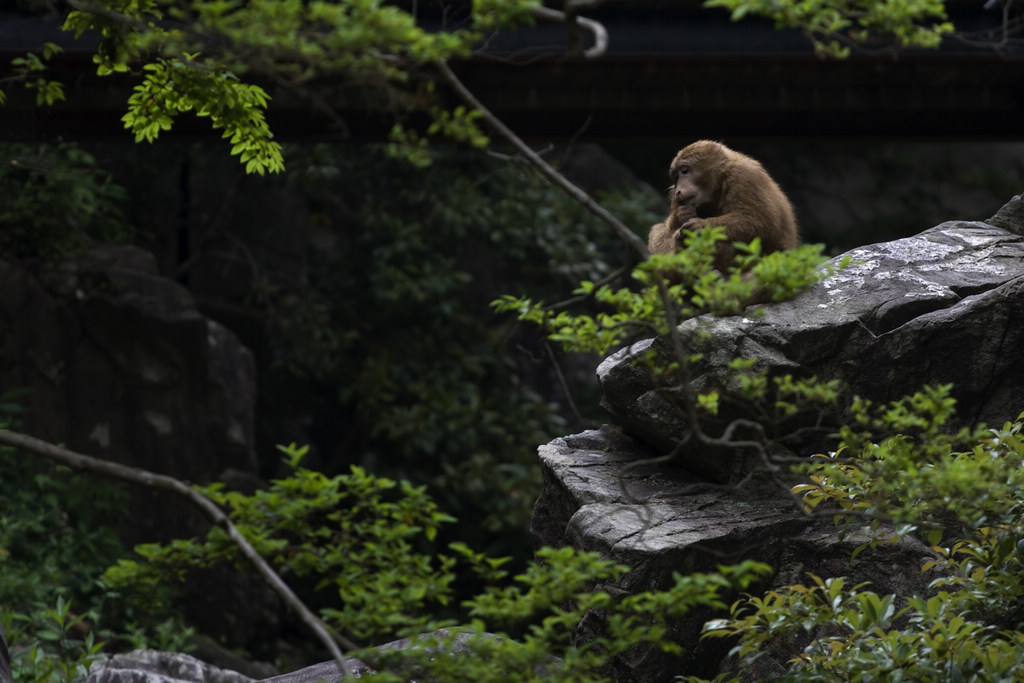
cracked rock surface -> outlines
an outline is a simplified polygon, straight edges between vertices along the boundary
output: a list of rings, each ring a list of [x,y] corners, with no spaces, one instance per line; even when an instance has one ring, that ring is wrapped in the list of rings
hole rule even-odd
[[[699,318],[686,321],[679,327],[687,348],[706,354],[693,379],[697,390],[726,384],[725,366],[733,357],[752,358],[772,375],[794,373],[841,380],[848,393],[884,403],[920,389],[923,385],[952,384],[960,424],[1001,426],[1024,408],[1024,252],[1024,199],[1019,195],[986,222],[946,222],[912,237],[858,248],[846,254],[853,263],[790,301],[764,307],[764,316],[738,316],[709,320]],[[607,359],[598,369],[606,407],[616,423],[658,451],[667,452],[686,434],[686,428],[651,385],[646,370],[634,364],[635,357],[649,346],[668,356],[661,340],[647,340]],[[720,453],[684,453],[684,464],[694,472],[716,481],[726,481],[735,473],[736,463]],[[700,329],[711,334],[702,341]]]
[[[652,454],[644,445],[611,426],[557,439],[539,449],[544,481],[534,512],[532,530],[537,546],[570,546],[592,551],[629,566],[630,570],[612,590],[631,594],[670,587],[674,573],[713,572],[717,566],[752,558],[771,565],[776,573],[760,588],[765,590],[806,581],[808,573],[823,577],[847,576],[850,585],[868,581],[876,591],[904,596],[924,593],[934,576],[921,573],[921,565],[928,557],[928,548],[908,537],[899,543],[866,550],[851,564],[850,555],[865,539],[855,534],[838,539],[830,517],[811,520],[801,515],[788,498],[771,488],[745,488],[740,492],[707,486],[694,474],[664,465],[633,465]],[[617,681],[662,681],[684,674],[712,677],[732,664],[726,655],[731,644],[715,639],[700,639],[702,625],[716,614],[701,609],[670,625],[670,637],[684,647],[682,656],[673,656],[642,644],[613,661],[610,678]],[[602,632],[602,615],[592,614],[585,619],[575,635],[585,641]],[[782,671],[785,662],[764,661]]]

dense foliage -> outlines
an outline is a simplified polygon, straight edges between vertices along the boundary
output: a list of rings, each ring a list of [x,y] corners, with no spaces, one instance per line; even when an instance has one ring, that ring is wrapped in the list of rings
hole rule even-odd
[[[254,302],[267,315],[278,369],[326,386],[327,409],[346,416],[342,442],[354,455],[433,484],[441,506],[422,487],[377,476],[355,466],[334,477],[301,467],[302,448],[285,448],[291,471],[252,496],[207,487],[207,495],[227,508],[251,540],[286,577],[313,578],[324,616],[340,631],[370,643],[445,627],[470,636],[466,655],[456,660],[422,649],[372,657],[411,676],[459,680],[606,680],[612,659],[643,643],[678,653],[669,627],[696,608],[726,610],[726,592],[751,589],[770,569],[752,562],[674,579],[673,585],[626,597],[614,586],[627,569],[590,553],[547,548],[509,585],[497,560],[464,543],[437,548],[450,508],[494,533],[523,524],[531,501],[526,448],[554,425],[548,400],[515,379],[510,357],[494,353],[507,330],[482,322],[478,312],[491,295],[486,279],[505,270],[530,281],[530,289],[496,305],[544,327],[552,339],[572,350],[603,353],[640,335],[673,335],[679,317],[732,313],[762,286],[781,299],[816,279],[814,247],[759,259],[757,244],[750,246],[749,276],[708,271],[716,230],[692,236],[684,254],[655,258],[637,268],[631,288],[592,284],[606,271],[607,252],[576,208],[555,202],[546,188],[526,172],[465,157],[431,175],[432,186],[410,169],[429,162],[423,135],[402,126],[401,113],[418,109],[432,116],[426,131],[481,146],[487,143],[475,111],[437,106],[428,65],[468,53],[486,31],[527,19],[537,1],[480,0],[447,31],[425,32],[408,12],[373,0],[244,2],[112,0],[72,11],[65,28],[101,36],[94,60],[99,73],[140,75],[123,121],[138,140],[153,141],[185,111],[209,118],[251,174],[282,171],[284,157],[263,116],[269,97],[257,78],[333,110],[321,77],[337,77],[397,116],[389,150],[413,166],[384,166],[392,162],[316,155],[291,181],[316,189],[331,224],[296,287],[267,277]],[[946,431],[953,405],[941,386],[880,408],[858,401],[834,451],[796,468],[807,479],[795,488],[807,513],[834,515],[845,533],[864,533],[870,545],[916,536],[931,546],[935,593],[898,600],[830,576],[740,600],[706,626],[706,637],[732,636],[741,667],[781,653],[784,680],[1012,680],[1022,663],[1024,616],[1021,422],[987,433]],[[223,534],[138,548],[138,559],[120,561],[95,582],[97,568],[81,561],[120,554],[107,529],[65,471],[30,466],[4,452],[8,485],[0,513],[0,598],[19,676],[33,680],[70,679],[97,653],[96,630],[80,633],[84,621],[106,618],[105,600],[116,602],[121,618],[168,606],[157,586],[192,566],[237,560]],[[54,253],[119,226],[116,190],[80,151],[67,147],[49,165],[12,164],[0,181],[28,189],[0,212],[4,251],[30,257]],[[898,46],[933,46],[951,29],[937,3],[757,3],[710,0],[739,17],[756,12],[805,30],[822,53],[845,56],[848,42],[873,43],[881,31]],[[749,363],[732,366],[742,400],[768,402],[776,415],[838,398],[832,383],[786,377],[769,384]],[[15,60],[13,78],[35,90],[40,104],[55,103],[64,93],[42,76],[54,47]],[[703,438],[728,442],[730,433],[709,434],[699,428],[729,396],[682,390],[675,405]],[[605,310],[570,311],[534,304],[567,278],[587,280],[577,294]],[[695,353],[680,348],[667,367],[651,367],[660,380],[686,386]],[[486,587],[452,609],[457,566],[466,566]],[[605,627],[590,640],[574,637],[581,620],[598,612]],[[35,221],[43,205],[57,218]]]
[[[208,0],[132,0],[80,5],[65,18],[64,30],[101,36],[94,58],[99,75],[141,71],[145,75],[130,98],[123,122],[139,141],[152,141],[173,125],[175,117],[186,112],[209,118],[213,128],[220,131],[249,173],[279,172],[285,167],[281,150],[263,116],[270,98],[264,87],[241,79],[269,81],[281,92],[293,93],[332,113],[351,94],[334,94],[324,77],[363,90],[359,97],[398,117],[390,135],[397,152],[422,164],[427,162],[422,135],[401,125],[401,113],[421,108],[430,112],[433,122],[427,132],[482,146],[488,141],[475,123],[476,113],[461,107],[444,108],[432,99],[433,81],[417,74],[436,61],[468,55],[486,32],[530,19],[539,0],[478,0],[447,15],[446,30],[426,30],[411,12],[378,0],[213,2]]]
[[[83,246],[93,239],[108,242],[119,242],[129,240],[134,232],[123,214],[124,189],[111,178],[110,174],[98,166],[94,157],[80,146],[71,143],[53,144],[8,143],[0,145],[0,202],[0,252],[26,260],[57,260],[71,249]]]
[[[932,556],[921,568],[932,579],[932,593],[907,597],[903,604],[894,595],[879,595],[865,585],[850,586],[841,578],[808,577],[808,582],[735,602],[730,617],[709,622],[704,629],[710,637],[739,636],[734,652],[750,665],[769,652],[791,657],[792,668],[778,679],[788,681],[1014,681],[1024,666],[1024,509],[1021,496],[1024,474],[1024,416],[1000,429],[950,432],[943,431],[954,411],[947,387],[930,388],[886,406],[856,405],[853,423],[844,427],[840,449],[800,468],[810,472],[810,481],[795,488],[809,509],[829,510],[847,533],[858,533],[866,546],[894,542],[909,534],[929,541]],[[876,441],[873,437],[888,432],[894,435]]]
[[[120,488],[44,461],[36,460],[4,447],[0,448],[0,469],[4,474],[4,485],[0,491],[0,623],[8,637],[15,681],[72,681],[97,659],[104,644],[125,643],[181,648],[190,631],[179,623],[161,621],[139,613],[98,579],[109,562],[128,553],[117,537],[115,524],[125,497]],[[23,392],[11,391],[0,395],[0,428],[16,427],[23,409],[19,402]]]
[[[750,587],[769,570],[753,563],[719,568],[718,573],[677,576],[673,586],[626,597],[614,587],[625,570],[594,555],[546,548],[511,586],[503,582],[501,563],[458,543],[445,552],[419,551],[420,544],[438,540],[437,528],[447,520],[421,490],[372,477],[359,470],[331,479],[299,468],[268,491],[247,496],[210,489],[207,493],[230,509],[247,534],[286,575],[315,574],[320,588],[333,591],[321,611],[337,628],[371,642],[446,628],[440,635],[428,636],[451,648],[459,638],[460,658],[434,657],[428,648],[368,655],[378,666],[451,680],[607,680],[612,659],[644,644],[679,653],[672,626],[699,607],[728,614],[708,621],[704,637],[733,636],[742,672],[770,654],[777,665],[789,661],[782,680],[1010,680],[1021,663],[1022,620],[1020,475],[1024,449],[1020,422],[993,431],[948,429],[954,406],[946,387],[928,388],[882,407],[855,399],[852,419],[839,429],[836,451],[795,466],[807,478],[794,488],[810,514],[834,515],[842,533],[861,534],[866,545],[890,543],[912,534],[929,542],[932,555],[923,569],[934,574],[933,593],[911,596],[878,595],[865,585],[851,586],[841,577],[809,577],[806,583],[740,599],[726,612],[726,595]],[[714,240],[693,235],[688,253],[641,265],[635,273],[644,285],[632,292],[618,291],[609,301],[628,314],[554,318],[553,334],[582,348],[606,343],[599,332],[629,336],[629,328],[664,329],[657,320],[680,309],[692,314],[725,304],[741,290],[758,285],[737,275],[713,285],[705,273]],[[119,585],[146,584],[175,575],[174,567],[232,558],[233,552],[216,530],[205,540],[139,548],[143,561],[124,562],[107,572],[106,581]],[[774,402],[783,414],[797,402],[833,402],[838,393],[814,380],[786,379],[786,392],[771,392],[752,366],[735,366],[745,398]],[[461,562],[473,568],[487,585],[481,595],[464,602],[462,617],[432,618],[425,600],[442,604],[451,599],[452,571]],[[761,273],[784,272],[794,285],[816,277],[808,254],[796,252]],[[676,284],[665,308],[644,304],[653,293],[671,290],[651,273],[658,268],[691,287]],[[703,421],[723,396],[690,395],[692,420]],[[573,638],[577,624],[596,609],[605,626],[590,638]],[[285,449],[291,465],[299,466],[302,449]],[[696,360],[688,354],[675,358],[679,371]],[[526,318],[540,308],[516,302]]]
[[[536,487],[535,447],[564,430],[565,397],[540,337],[488,312],[488,302],[513,286],[532,296],[559,296],[581,278],[597,279],[626,257],[623,248],[597,221],[526,168],[470,152],[440,150],[428,175],[374,147],[319,147],[291,151],[294,163],[287,185],[305,198],[311,214],[304,250],[303,277],[295,278],[272,252],[259,259],[254,306],[266,312],[272,360],[263,378],[267,411],[298,416],[312,415],[321,461],[330,471],[347,471],[350,464],[360,464],[375,472],[427,484],[449,513],[476,523],[460,530],[464,541],[490,542],[496,552],[521,554]],[[638,200],[609,195],[603,198],[640,226],[654,219]],[[592,385],[589,369],[583,386]]]
[[[817,53],[823,56],[845,58],[855,49],[860,48],[900,50],[910,48],[935,49],[955,28],[948,20],[944,3],[940,0],[842,0],[778,2],[774,0],[706,0],[705,7],[721,7],[731,10],[733,20],[738,20],[749,14],[764,16],[773,20],[779,29],[797,29],[804,33],[814,46]]]
[[[220,484],[205,488],[206,495],[224,506],[252,544],[287,578],[314,584],[317,592],[309,596],[331,627],[368,645],[407,636],[420,639],[423,649],[357,652],[381,670],[378,674],[362,673],[361,679],[388,681],[424,676],[449,681],[603,681],[610,660],[644,643],[675,654],[684,651],[670,636],[671,626],[696,609],[725,609],[722,594],[747,588],[771,570],[751,560],[707,574],[675,575],[668,586],[625,598],[614,586],[630,568],[585,551],[545,548],[511,584],[505,580],[505,559],[488,557],[459,542],[442,551],[436,545],[440,525],[451,521],[420,488],[370,475],[359,469],[330,478],[300,466],[306,449],[293,446],[282,449],[294,473],[251,495],[223,491]],[[189,569],[226,561],[239,564],[238,550],[216,526],[203,541],[185,540],[136,547],[138,559],[122,560],[103,574],[103,583],[142,605],[167,582],[186,578]],[[484,591],[463,603],[455,618],[437,615],[455,596],[456,565],[464,565],[484,582]],[[595,638],[580,642],[575,636],[579,622],[596,609],[602,613],[604,626]],[[430,647],[452,647],[460,639],[460,657],[436,657]]]

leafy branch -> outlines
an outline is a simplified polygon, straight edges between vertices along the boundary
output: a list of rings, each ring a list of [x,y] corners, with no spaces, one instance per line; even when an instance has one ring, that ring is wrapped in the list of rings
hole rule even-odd
[[[359,647],[339,634],[333,636],[325,623],[306,606],[254,548],[225,513],[206,496],[176,478],[84,455],[36,438],[0,428],[0,443],[47,458],[77,471],[84,471],[104,477],[169,492],[181,497],[198,508],[211,523],[220,528],[286,605],[295,611],[303,622],[331,654],[342,674],[347,675],[347,666],[343,653],[335,642],[335,636],[346,649],[353,650]]]
[[[674,460],[687,449],[724,449],[744,452],[760,465],[746,473],[740,485],[759,472],[768,475],[787,494],[790,486],[777,477],[786,463],[779,461],[776,445],[786,443],[807,432],[808,426],[795,426],[792,435],[783,428],[784,423],[806,421],[805,412],[816,409],[818,417],[810,428],[820,430],[821,413],[837,401],[839,384],[788,375],[770,378],[750,360],[734,359],[716,380],[698,390],[690,384],[697,368],[706,360],[702,345],[711,338],[706,328],[712,316],[757,315],[757,309],[743,309],[752,300],[784,300],[834,271],[830,267],[820,268],[821,246],[810,245],[762,256],[759,242],[734,244],[740,255],[736,269],[723,274],[711,268],[717,244],[726,238],[722,227],[686,233],[684,248],[675,254],[657,254],[635,266],[632,286],[615,289],[609,284],[582,283],[576,294],[595,303],[598,312],[580,314],[509,295],[491,304],[499,312],[514,313],[519,320],[535,324],[567,351],[606,355],[617,349],[650,375],[652,386],[661,403],[659,410],[680,420],[686,431],[666,455],[635,463],[635,467]],[[684,320],[693,334],[684,339],[679,326]],[[638,340],[658,339],[645,346],[636,346]]]
[[[65,97],[62,84],[58,82],[46,79],[43,75],[48,69],[47,63],[63,51],[57,44],[47,42],[43,45],[39,54],[30,52],[21,57],[12,58],[11,63],[12,75],[0,79],[0,85],[8,83],[22,83],[26,89],[36,90],[36,103],[40,106],[50,106],[59,101],[64,101]],[[6,97],[4,91],[0,89],[0,106],[6,103]]]
[[[239,156],[248,173],[278,172],[285,169],[280,144],[275,141],[263,114],[270,96],[259,86],[242,83],[230,72],[210,71],[196,64],[197,55],[186,55],[181,59],[163,59],[144,65],[145,77],[128,99],[128,112],[121,118],[126,128],[134,134],[136,142],[155,140],[161,131],[170,130],[174,117],[179,113],[193,111],[198,117],[209,117],[214,130],[223,130],[222,136],[232,144],[231,153]]]
[[[894,49],[920,48],[933,49],[938,47],[944,36],[952,34],[953,26],[948,20],[942,0],[838,0],[783,2],[772,0],[706,0],[704,7],[730,9],[732,21],[737,21],[749,14],[760,15],[774,20],[778,29],[798,29],[811,41],[817,54],[822,57],[847,58],[854,47],[889,44]]]

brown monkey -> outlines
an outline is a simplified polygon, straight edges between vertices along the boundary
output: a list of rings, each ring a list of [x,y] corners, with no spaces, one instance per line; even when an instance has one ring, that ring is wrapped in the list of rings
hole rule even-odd
[[[671,253],[683,247],[683,230],[697,230],[711,226],[725,226],[727,241],[721,242],[713,264],[723,274],[732,266],[736,255],[732,242],[748,242],[760,236],[763,254],[794,248],[798,245],[797,225],[791,204],[781,189],[756,160],[714,141],[702,140],[685,147],[677,154],[670,167],[670,214],[665,222],[653,226],[647,239],[650,253]]]

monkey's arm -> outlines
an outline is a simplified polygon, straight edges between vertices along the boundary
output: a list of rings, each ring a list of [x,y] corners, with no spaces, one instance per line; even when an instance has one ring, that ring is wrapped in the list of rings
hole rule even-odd
[[[703,218],[694,218],[687,221],[682,225],[682,230],[700,230],[708,227],[721,226],[725,228],[726,236],[729,243],[736,242],[749,242],[756,237],[764,235],[767,231],[762,222],[757,220],[753,217],[739,212],[730,212],[723,215]]]
[[[685,245],[681,227],[688,221],[696,216],[696,208],[692,205],[679,206],[674,200],[670,210],[670,214],[663,223],[658,223],[652,227],[648,237],[648,249],[650,253],[672,253],[680,249]]]
[[[733,243],[738,242],[748,243],[764,233],[764,228],[744,214],[734,212],[712,217],[690,219],[683,224],[682,230],[701,230],[709,227],[720,226],[725,228],[725,240],[717,243],[714,261],[714,267],[723,274],[733,267],[735,261],[736,253]]]
[[[679,241],[680,234],[678,230],[673,230],[671,226],[671,220],[666,222],[657,224],[652,227],[648,237],[648,248],[651,253],[673,253],[682,245]]]

